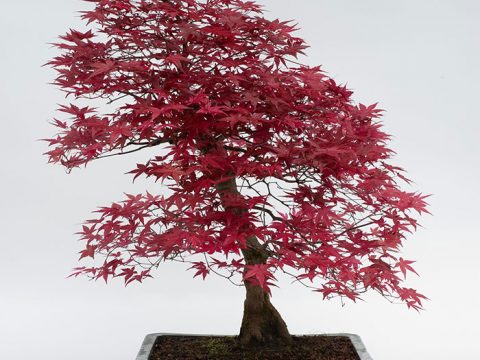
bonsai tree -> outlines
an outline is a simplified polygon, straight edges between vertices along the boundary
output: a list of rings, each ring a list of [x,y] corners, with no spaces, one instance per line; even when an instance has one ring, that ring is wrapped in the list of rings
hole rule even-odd
[[[201,279],[213,273],[245,287],[246,296],[239,338],[242,343],[291,340],[286,324],[270,301],[271,288],[276,283],[275,273],[281,271],[327,298],[339,296],[355,300],[370,288],[391,300],[397,299],[414,309],[420,309],[424,296],[401,284],[407,271],[414,271],[410,262],[397,255],[403,240],[417,225],[412,212],[426,212],[425,195],[400,190],[399,182],[409,182],[402,169],[388,163],[393,151],[386,146],[390,136],[383,132],[379,120],[382,111],[375,105],[355,104],[351,98],[352,92],[328,77],[320,68],[303,65],[296,60],[306,47],[303,40],[293,35],[295,28],[291,23],[262,18],[261,7],[250,0],[86,0],[95,4],[94,10],[82,12],[82,17],[91,28],[87,31],[71,30],[55,45],[62,53],[48,63],[59,73],[54,83],[77,101],[59,107],[65,118],[53,120],[59,133],[49,141],[49,162],[61,164],[69,170],[95,160],[155,148],[155,156],[130,171],[134,179],[143,176],[160,182],[158,194],[127,195],[125,200],[100,208],[96,219],[86,221],[80,234],[85,244],[79,259],[89,258],[90,263],[75,269],[72,275],[85,274],[95,279],[123,278],[126,284],[147,278],[164,261],[185,262]]]

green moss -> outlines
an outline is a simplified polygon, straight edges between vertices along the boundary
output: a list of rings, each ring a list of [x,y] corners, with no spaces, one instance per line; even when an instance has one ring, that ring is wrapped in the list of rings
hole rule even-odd
[[[204,346],[208,355],[208,356],[215,357],[221,356],[223,355],[227,355],[228,353],[229,346],[227,345],[223,339],[214,338],[210,338]]]

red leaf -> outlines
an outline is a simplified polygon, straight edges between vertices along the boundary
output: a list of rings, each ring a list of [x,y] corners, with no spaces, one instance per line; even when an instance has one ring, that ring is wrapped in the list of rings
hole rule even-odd
[[[406,277],[407,270],[414,273],[418,275],[418,273],[409,265],[412,264],[416,261],[414,261],[404,260],[401,256],[395,267],[397,267],[400,269],[404,276],[405,279]]]

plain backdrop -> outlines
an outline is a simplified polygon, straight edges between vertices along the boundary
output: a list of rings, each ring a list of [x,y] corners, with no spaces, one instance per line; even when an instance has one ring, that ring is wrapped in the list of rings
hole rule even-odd
[[[356,101],[369,104],[377,101],[386,112],[383,120],[387,131],[393,135],[391,146],[398,154],[393,162],[406,168],[415,183],[411,189],[433,194],[430,200],[432,215],[421,218],[423,227],[405,242],[404,258],[417,260],[416,267],[421,276],[408,278],[408,284],[430,297],[425,311],[418,313],[400,305],[393,305],[374,293],[356,304],[349,302],[342,307],[339,301],[322,301],[320,295],[285,280],[273,293],[273,301],[283,315],[292,334],[346,332],[360,334],[374,360],[436,359],[479,359],[478,337],[480,282],[479,258],[480,246],[478,231],[480,132],[478,89],[480,81],[479,21],[480,3],[474,0],[404,1],[378,0],[263,0],[268,18],[295,19],[301,28],[298,34],[310,44],[304,63],[322,66],[330,76],[354,90]],[[81,24],[76,12],[92,5],[78,0],[0,0],[0,76],[1,152],[0,175],[0,358],[7,360],[77,360],[134,359],[145,334],[153,332],[171,332],[237,334],[241,319],[243,290],[214,277],[198,281],[182,265],[163,264],[156,273],[155,279],[125,288],[120,281],[92,283],[85,278],[65,279],[77,260],[80,247],[75,233],[95,208],[123,198],[123,192],[162,191],[160,185],[140,181],[134,184],[125,173],[149,154],[97,161],[68,175],[60,166],[46,165],[46,144],[36,139],[51,137],[56,130],[47,123],[55,114],[56,104],[64,102],[63,94],[49,84],[55,73],[42,65],[58,52],[48,44],[69,28]]]

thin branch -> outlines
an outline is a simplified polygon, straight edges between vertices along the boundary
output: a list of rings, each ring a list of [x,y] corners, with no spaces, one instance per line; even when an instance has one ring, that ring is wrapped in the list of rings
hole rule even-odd
[[[123,155],[133,153],[141,150],[145,148],[156,146],[160,144],[169,142],[172,139],[159,139],[152,142],[150,142],[146,144],[135,149],[130,150],[128,151],[124,151],[116,153],[106,155],[102,155],[95,158],[95,159],[99,159],[116,156],[121,155]]]

